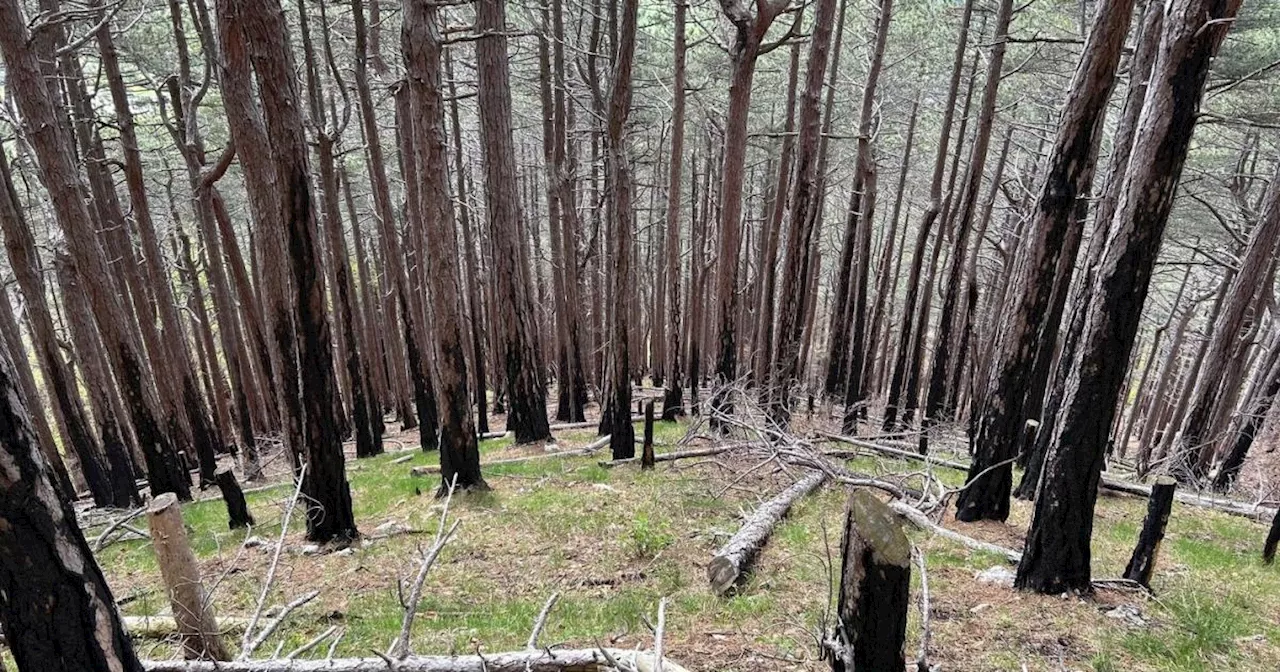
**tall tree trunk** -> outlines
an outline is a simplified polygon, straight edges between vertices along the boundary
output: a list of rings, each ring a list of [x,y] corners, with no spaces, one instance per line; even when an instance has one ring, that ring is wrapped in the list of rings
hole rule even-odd
[[[307,538],[313,541],[342,543],[358,537],[337,423],[333,415],[335,387],[329,324],[324,311],[324,284],[319,272],[318,229],[309,179],[306,142],[300,110],[300,98],[282,9],[276,1],[218,0],[218,13],[224,45],[233,32],[250,44],[249,54],[259,86],[264,124],[280,192],[275,203],[278,229],[261,231],[262,237],[278,237],[286,248],[293,296],[276,306],[289,305],[292,315],[276,317],[278,325],[292,321],[294,334],[280,333],[281,338],[295,338],[301,385],[301,402],[298,409],[303,432],[306,468],[301,489],[308,502]],[[243,70],[224,79],[247,74]]]
[[[908,275],[906,296],[902,312],[902,327],[899,334],[899,342],[893,368],[883,422],[883,430],[889,431],[898,427],[900,407],[904,406],[905,385],[914,344],[918,339],[913,328],[918,301],[929,301],[928,293],[920,297],[920,284],[925,252],[931,231],[941,211],[941,190],[950,138],[955,105],[961,77],[973,8],[973,0],[966,0],[963,8],[947,99],[944,105],[940,136],[930,186],[930,201],[922,216]]]
[[[1052,448],[1048,455],[1025,549],[1015,582],[1018,587],[1054,595],[1067,590],[1091,591],[1090,546],[1094,506],[1117,397],[1125,372],[1113,363],[1127,360],[1136,334],[1153,267],[1188,150],[1209,67],[1239,7],[1238,0],[1176,0],[1166,7],[1166,24],[1135,137],[1130,164],[1110,228],[1079,347],[1071,366],[1075,380],[1068,386],[1055,424]]]
[[[217,427],[195,381],[194,362],[184,333],[151,212],[145,184],[139,143],[125,85],[121,71],[109,21],[103,21],[96,35],[100,58],[114,105],[115,119],[124,155],[124,170],[134,221],[137,225],[147,262],[147,277],[163,330],[162,341],[171,371],[177,374],[176,384],[182,412],[189,427],[195,450],[200,459],[202,486],[212,485],[216,469],[215,452],[222,452],[221,428]]]
[[[83,405],[75,378],[63,357],[49,306],[35,241],[18,201],[7,158],[0,153],[0,226],[3,230],[9,262],[24,297],[28,324],[41,367],[45,389],[61,425],[64,446],[76,455],[85,480],[96,505],[124,508],[140,501],[134,481],[133,468],[128,449],[123,443],[118,431],[109,437],[116,442],[109,447],[116,451],[109,455],[90,428],[88,415]],[[75,491],[67,491],[66,496],[73,497]],[[99,417],[99,427],[106,429]]]
[[[756,4],[757,10],[754,16],[743,0],[722,0],[721,9],[734,28],[734,41],[730,49],[732,68],[728,108],[725,118],[725,136],[719,199],[719,233],[716,301],[717,329],[716,390],[710,403],[718,413],[732,414],[732,404],[729,389],[737,377],[737,323],[739,307],[738,266],[740,260],[743,195],[749,114],[752,89],[758,55],[769,49],[762,41],[773,22],[788,6],[786,0],[761,1]]]
[[[676,0],[674,12],[673,43],[673,96],[671,158],[668,171],[664,262],[666,269],[667,285],[666,311],[655,316],[655,320],[669,320],[666,329],[667,340],[662,346],[666,354],[664,361],[666,380],[663,402],[662,418],[666,421],[673,421],[683,413],[683,395],[680,336],[682,330],[681,295],[681,200],[686,107],[686,63],[687,59],[686,18],[688,7],[686,0]]]
[[[795,160],[795,179],[790,196],[790,215],[779,298],[777,337],[767,389],[768,411],[776,422],[787,423],[790,417],[792,387],[802,381],[801,353],[808,296],[815,293],[812,277],[815,232],[820,216],[822,195],[819,186],[821,113],[820,101],[831,45],[837,0],[822,0],[817,6],[803,90],[799,102],[798,133]],[[780,191],[776,198],[784,198]]]
[[[957,338],[953,332],[964,288],[963,277],[968,257],[968,240],[975,226],[974,217],[978,209],[979,192],[984,176],[996,111],[997,100],[1013,7],[1011,2],[1002,1],[999,7],[985,85],[965,180],[958,195],[960,209],[952,225],[954,236],[950,268],[944,286],[944,300],[935,339],[935,349],[925,407],[921,439],[927,441],[929,425],[938,420],[953,418],[953,409],[947,407],[946,401],[950,392],[948,384]],[[1126,11],[1119,39],[1123,43],[1128,15]],[[1103,73],[1108,83],[1115,69]],[[1102,107],[1110,91],[1109,85],[1103,97]]]
[[[1057,417],[1055,413],[1047,413],[1042,410],[1060,408],[1067,383],[1069,364],[1073,358],[1079,343],[1088,302],[1088,293],[1092,286],[1107,237],[1105,231],[1118,204],[1125,175],[1128,168],[1138,121],[1147,89],[1148,76],[1159,48],[1163,13],[1163,3],[1149,2],[1141,20],[1138,47],[1133,57],[1128,88],[1113,144],[1106,187],[1094,217],[1094,229],[1080,274],[1070,288],[1072,310],[1060,349],[1045,341],[1035,354],[1035,372],[1053,371],[1047,392],[1031,399],[1031,406],[1026,409],[1028,417],[1039,416],[1040,422],[1033,448],[1021,451],[1027,453],[1024,475],[1016,494],[1021,498],[1030,499],[1034,497]],[[1055,297],[1055,306],[1064,299]]]
[[[496,324],[499,337],[498,350],[504,373],[509,408],[507,423],[518,444],[550,439],[532,296],[530,290],[531,280],[521,232],[514,149],[512,140],[510,79],[507,48],[505,8],[503,0],[478,0],[475,31],[486,36],[476,42],[480,127],[486,175],[486,204],[496,272],[493,278],[496,302],[491,317]]]
[[[439,493],[448,493],[451,487],[466,489],[489,489],[480,472],[480,460],[468,389],[468,377],[462,330],[461,290],[458,271],[456,227],[448,183],[448,152],[444,132],[444,103],[441,88],[441,43],[438,9],[427,0],[411,0],[406,4],[402,33],[402,43],[412,104],[412,124],[408,130],[412,134],[414,155],[405,157],[406,162],[416,160],[422,188],[418,195],[426,240],[428,290],[434,322],[433,355],[440,408],[440,461],[443,481]]]
[[[634,429],[631,418],[631,359],[628,328],[629,317],[628,292],[622,289],[631,285],[633,220],[631,167],[626,145],[626,126],[632,103],[632,70],[635,53],[639,0],[622,0],[623,4],[616,56],[610,89],[605,141],[607,178],[610,188],[610,212],[613,225],[611,248],[611,271],[614,285],[613,302],[614,313],[610,339],[611,365],[607,379],[609,412],[613,421],[610,430],[610,445],[613,459],[626,459],[635,456]]]
[[[372,186],[375,213],[384,263],[388,265],[386,273],[382,277],[384,301],[383,317],[390,334],[409,334],[408,324],[401,329],[403,307],[408,298],[407,278],[403,271],[402,254],[395,224],[395,216],[386,169],[386,163],[379,135],[376,112],[368,79],[366,64],[372,54],[376,67],[381,58],[370,37],[376,34],[377,22],[373,22],[373,28],[367,28],[363,6],[365,0],[352,0],[355,49],[354,77],[368,159],[369,175]],[[407,344],[394,335],[383,339],[387,347],[388,367],[397,408],[406,429],[419,426],[418,418],[412,418],[406,393],[411,389],[405,366],[414,366],[405,350]],[[421,442],[423,446],[433,444],[433,440]],[[422,396],[414,391],[416,402]],[[420,437],[428,432],[420,428]]]
[[[1264,210],[1258,223],[1252,231],[1237,272],[1228,289],[1223,312],[1218,315],[1210,332],[1208,348],[1201,360],[1204,364],[1192,395],[1187,414],[1181,421],[1171,471],[1180,481],[1193,482],[1205,479],[1220,446],[1212,430],[1212,416],[1228,391],[1223,386],[1232,384],[1234,377],[1225,374],[1232,363],[1243,362],[1253,341],[1250,326],[1260,320],[1262,307],[1272,295],[1272,283],[1258,281],[1269,276],[1268,269],[1273,266],[1280,237],[1280,171],[1278,171],[1266,193]]]
[[[1105,123],[1105,116],[1131,17],[1134,0],[1109,0],[1089,38],[1075,75],[1050,158],[1045,180],[1030,227],[1035,236],[1023,248],[1019,285],[1021,292],[1001,311],[1012,316],[1003,329],[998,359],[994,362],[974,444],[974,455],[965,489],[957,500],[957,519],[968,521],[984,519],[1004,520],[1008,517],[1012,475],[1011,459],[1015,456],[1028,419],[1023,413],[1036,354],[1041,340],[1056,341],[1058,325],[1045,318],[1052,313],[1062,316],[1052,303],[1056,292],[1064,302],[1085,222],[1078,216],[1078,199],[1086,197],[1096,163],[1097,149]]]

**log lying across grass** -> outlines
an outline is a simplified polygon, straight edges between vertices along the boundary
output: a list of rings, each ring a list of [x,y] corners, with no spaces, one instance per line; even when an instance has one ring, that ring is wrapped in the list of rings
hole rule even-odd
[[[608,445],[610,436],[605,435],[582,448],[560,451],[554,451],[524,456],[481,462],[481,469],[502,465],[520,463],[533,460],[563,457],[587,456],[597,452]],[[410,472],[412,476],[425,476],[439,474],[441,469],[439,465],[427,465],[412,468]]]
[[[742,577],[771,534],[774,528],[787,513],[795,502],[817,489],[826,480],[826,472],[813,471],[773,498],[763,504],[752,513],[739,530],[713,557],[707,568],[708,578],[715,593],[724,596]]]
[[[1177,492],[1174,500],[1180,503],[1265,522],[1277,514],[1277,509],[1223,497],[1217,497],[1191,492]],[[858,438],[818,431],[819,436],[833,442],[843,443],[866,449],[889,457],[911,461],[926,462],[939,466],[965,471],[969,469],[968,464],[865,441]],[[1147,498],[1151,497],[1152,487],[1111,477],[1103,474],[1100,486],[1107,490]],[[854,457],[853,452],[837,451],[825,451],[829,457]]]
[[[614,662],[644,672],[656,669],[653,653],[617,649],[541,650],[460,656],[410,656],[397,660],[382,657],[317,659],[313,660],[289,659],[250,660],[227,662],[168,660],[164,661],[144,661],[143,668],[149,672],[386,672],[391,669],[400,672],[601,672],[614,669]],[[665,672],[687,672],[686,668],[668,659],[663,659],[662,668]]]
[[[689,458],[715,456],[728,451],[737,445],[730,445],[701,448],[655,454],[653,458],[654,463],[673,461]],[[643,457],[636,457],[598,462],[599,466],[609,468],[641,461]]]

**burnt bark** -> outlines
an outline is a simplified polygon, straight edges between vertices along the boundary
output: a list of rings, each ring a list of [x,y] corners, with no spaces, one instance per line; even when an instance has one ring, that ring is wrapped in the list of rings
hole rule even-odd
[[[7,349],[0,355],[0,500],[0,591],[6,598],[0,602],[0,620],[8,647],[19,669],[58,672],[143,672],[140,665],[104,577],[76,523],[75,514],[69,502],[59,496],[47,461],[40,451],[13,375],[13,365]],[[0,3],[0,15],[14,28],[25,25],[15,0],[5,0]]]
[[[1149,589],[1166,527],[1171,511],[1177,483],[1173,478],[1162,477],[1153,484],[1151,494],[1148,500],[1148,507],[1136,546],[1123,574],[1123,578],[1133,581]]]
[[[230,529],[250,527],[256,524],[254,518],[250,512],[243,492],[232,469],[228,467],[222,467],[216,473],[215,480],[221,492],[228,514],[228,524]]]
[[[543,383],[529,269],[521,231],[514,148],[512,137],[510,79],[507,48],[505,3],[501,0],[479,0],[477,7],[475,31],[487,35],[476,43],[480,132],[486,178],[485,193],[493,258],[504,262],[494,268],[493,280],[495,303],[490,315],[498,333],[497,353],[504,375],[509,408],[507,422],[518,444],[550,439],[546,408],[546,391]]]
[[[418,211],[425,235],[428,290],[434,321],[433,357],[440,414],[440,457],[442,482],[439,494],[449,493],[451,487],[466,489],[489,489],[481,474],[480,459],[468,388],[468,376],[462,329],[461,291],[457,256],[456,227],[449,191],[447,170],[448,160],[444,129],[444,106],[441,77],[441,40],[438,9],[427,0],[412,0],[406,4],[401,38],[408,78],[407,83],[412,106],[412,124],[406,131],[411,134],[413,153],[404,157],[405,162],[416,161],[421,184]]]
[[[833,638],[836,650],[831,655],[832,672],[897,672],[903,668],[908,608],[910,604],[911,545],[894,513],[866,490],[856,490],[850,495],[844,515],[840,588],[837,604],[838,622]]]
[[[1097,490],[1118,395],[1126,372],[1113,363],[1127,361],[1135,338],[1152,271],[1189,146],[1211,60],[1216,53],[1240,4],[1237,0],[1177,0],[1166,7],[1166,23],[1135,137],[1131,160],[1098,269],[1079,347],[1070,366],[1076,381],[1067,387],[1057,418],[1023,558],[1014,585],[1041,593],[1055,594],[1070,590],[1091,592],[1090,542]]]
[[[664,392],[662,417],[663,421],[673,421],[684,414],[681,351],[682,314],[681,309],[681,202],[685,131],[687,45],[686,40],[686,17],[688,6],[685,0],[677,0],[674,8],[673,79],[673,96],[671,156],[668,172],[665,245],[666,285],[667,292],[666,311],[654,317],[658,320],[668,320],[663,364],[666,381]]]
[[[1001,340],[978,422],[967,486],[957,501],[957,520],[1007,519],[1012,482],[1012,464],[1027,420],[1040,420],[1024,414],[1034,372],[1047,379],[1048,371],[1035,371],[1036,353],[1056,342],[1061,313],[1085,222],[1077,217],[1078,199],[1083,198],[1092,179],[1108,103],[1132,14],[1133,0],[1109,0],[1101,20],[1091,33],[1077,69],[1050,157],[1045,178],[1030,227],[1036,236],[1022,251],[1020,294],[1001,310],[1012,317],[1001,331]]]
[[[94,221],[82,196],[79,174],[71,155],[72,143],[59,119],[58,105],[50,98],[35,51],[29,48],[29,34],[16,2],[0,5],[0,46],[8,71],[8,90],[12,91],[22,118],[27,137],[39,161],[41,179],[49,194],[58,224],[67,237],[69,247],[77,265],[90,277],[111,278],[98,243]],[[153,493],[174,492],[182,499],[191,499],[189,476],[179,461],[176,449],[159,423],[159,405],[153,390],[144,384],[143,373],[144,362],[137,347],[123,330],[126,320],[120,300],[107,282],[88,284],[88,297],[93,306],[95,322],[103,334],[112,368],[121,386],[147,466],[148,479]]]

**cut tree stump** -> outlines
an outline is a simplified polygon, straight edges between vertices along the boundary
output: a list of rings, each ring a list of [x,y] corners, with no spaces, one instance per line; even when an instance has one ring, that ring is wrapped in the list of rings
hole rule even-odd
[[[651,399],[644,404],[644,422],[643,441],[641,461],[641,466],[642,470],[653,469],[655,463],[654,448],[654,402]]]
[[[172,493],[164,493],[154,498],[147,510],[153,546],[164,583],[169,593],[171,606],[181,639],[184,658],[223,661],[230,658],[220,636],[214,612],[202,583],[198,564],[189,543],[177,497]]]
[[[217,663],[206,661],[143,661],[144,669],[150,672],[388,672],[392,669],[396,672],[602,672],[615,669],[613,662],[638,672],[652,672],[658,668],[653,653],[619,649],[544,649],[540,650],[457,656],[411,656],[393,661],[384,657],[309,660],[297,659],[252,660]],[[669,659],[663,659],[661,669],[665,672],[688,672],[685,668]]]
[[[753,512],[728,542],[717,552],[708,565],[707,572],[713,592],[723,596],[740,581],[752,562],[771,534],[774,528],[787,513],[795,502],[817,489],[826,480],[826,472],[813,471],[773,498],[763,504]]]
[[[1266,564],[1272,564],[1276,555],[1277,545],[1280,544],[1280,511],[1278,511],[1273,518],[1263,551],[1263,559]]]
[[[1126,568],[1123,577],[1150,589],[1150,583],[1155,567],[1174,499],[1177,481],[1173,478],[1165,476],[1157,479],[1152,488],[1152,492],[1148,500],[1148,509],[1136,546]]]
[[[911,566],[911,544],[890,507],[865,490],[855,490],[850,496],[846,507],[842,547],[842,565],[839,596],[837,606],[838,620],[831,644],[833,672],[903,672]]]
[[[230,529],[237,529],[254,525],[255,521],[248,509],[245,497],[232,469],[224,466],[215,471],[215,482],[221,491],[228,513]]]

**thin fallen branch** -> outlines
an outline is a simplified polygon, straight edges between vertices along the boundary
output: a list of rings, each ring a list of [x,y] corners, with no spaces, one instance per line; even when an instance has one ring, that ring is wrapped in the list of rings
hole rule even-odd
[[[921,622],[921,640],[916,664],[917,672],[930,672],[928,661],[928,656],[931,639],[930,614],[931,610],[927,571],[925,554],[917,548],[913,548],[913,553],[920,571],[920,600]]]
[[[612,660],[624,669],[656,669],[654,653],[629,650],[591,648],[508,652],[482,655],[444,656],[411,656],[394,662],[382,657],[305,660],[288,660],[280,659],[225,662],[172,660],[143,662],[143,668],[149,672],[388,672],[392,669],[396,672],[602,672],[613,669]],[[686,668],[670,660],[664,660],[661,668],[667,672],[687,672]]]
[[[96,552],[103,550],[113,540],[109,539],[114,532],[123,528],[127,531],[140,535],[143,538],[149,538],[149,535],[139,530],[128,525],[129,522],[135,519],[146,511],[146,507],[141,507],[130,512],[125,516],[110,524],[95,540],[92,548]]]
[[[432,546],[424,555],[411,590],[408,601],[404,605],[404,613],[401,630],[388,655],[398,659],[406,658],[410,653],[410,642],[412,626],[422,594],[422,590],[428,573],[442,549],[455,533],[460,521],[456,521],[447,531],[445,527],[450,506],[456,487],[456,475],[448,489],[441,514],[436,536]]]
[[[680,451],[673,451],[654,455],[654,462],[666,462],[689,458],[719,455],[745,444],[735,444],[708,448],[703,448]],[[640,457],[628,458],[598,462],[599,466],[606,468],[640,462]]]
[[[667,599],[664,597],[660,599],[657,618],[657,624],[655,629],[654,646],[654,672],[663,672],[664,663],[663,652],[663,645],[665,625],[665,615]]]
[[[1175,496],[1176,501],[1187,505],[1219,511],[1231,515],[1249,518],[1258,521],[1267,521],[1276,514],[1277,508],[1226,498],[1200,494],[1196,492],[1179,491]],[[877,444],[851,437],[823,432],[816,432],[820,436],[831,441],[844,443],[877,452],[887,456],[965,471],[969,469],[968,464]],[[1151,486],[1131,482],[1102,474],[1101,487],[1111,491],[1145,497],[1150,497]],[[841,457],[849,454],[843,450],[824,451],[828,456]]]
[[[295,490],[282,519],[281,528],[271,563],[254,611],[246,628],[242,641],[241,660],[247,660],[266,637],[255,638],[254,631],[266,605],[266,601],[271,589],[278,566],[288,529],[291,516],[301,495],[301,491],[308,465],[304,463],[296,477],[296,485]]]
[[[971,549],[1003,556],[1012,564],[1017,564],[1021,559],[1022,553],[993,544],[975,539],[941,526],[931,520],[921,511],[901,502],[892,502],[889,506],[897,514],[918,528],[938,535]]]
[[[707,566],[707,575],[714,592],[722,596],[739,581],[778,523],[786,514],[795,502],[817,489],[827,478],[825,471],[811,471],[798,481],[756,509],[733,536],[715,555]]]
[[[526,646],[527,649],[534,650],[538,650],[537,641],[541,632],[544,628],[552,608],[553,608],[559,597],[559,593],[553,593],[537,616]]]

